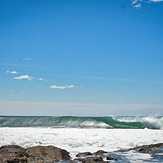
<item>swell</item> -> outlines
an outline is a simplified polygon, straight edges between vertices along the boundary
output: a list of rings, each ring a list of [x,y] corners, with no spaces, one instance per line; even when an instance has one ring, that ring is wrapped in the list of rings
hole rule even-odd
[[[48,116],[31,116],[33,117],[27,116],[0,116],[0,127],[64,127],[87,128],[117,128],[136,129],[142,129],[146,128],[155,129],[163,129],[163,117],[84,117],[64,116],[60,117]]]

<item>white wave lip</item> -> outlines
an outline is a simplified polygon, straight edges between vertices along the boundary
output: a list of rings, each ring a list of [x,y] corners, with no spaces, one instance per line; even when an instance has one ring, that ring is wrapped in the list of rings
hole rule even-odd
[[[73,127],[86,128],[112,128],[112,126],[110,126],[110,125],[103,122],[100,122],[92,120],[87,120],[83,121],[77,120],[68,120],[68,122],[67,120],[65,124],[65,122],[60,123],[59,127],[67,127],[65,126],[69,127]]]
[[[81,127],[88,128],[111,128],[113,127],[103,122],[91,121],[86,121],[82,122],[79,126]]]
[[[161,117],[162,118],[150,117],[145,117],[141,120],[147,125],[152,126],[158,129],[163,129],[163,118]]]

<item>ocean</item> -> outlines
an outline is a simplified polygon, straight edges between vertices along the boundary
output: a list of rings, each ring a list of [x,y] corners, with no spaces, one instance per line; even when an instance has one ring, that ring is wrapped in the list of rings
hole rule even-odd
[[[44,117],[36,116],[31,117],[11,116],[0,116],[0,146],[7,145],[19,145],[23,147],[29,147],[37,145],[53,145],[64,149],[70,152],[73,159],[77,153],[89,151],[90,152],[95,152],[98,150],[104,150],[110,152],[112,152],[123,149],[127,149],[142,145],[154,144],[163,142],[163,122],[163,117],[126,117],[122,116],[114,117],[69,117],[71,116],[63,117],[56,117],[48,116]],[[131,163],[149,163],[153,162],[158,163],[163,162],[163,158],[158,160],[154,159],[148,154],[144,154],[130,151],[125,153],[119,153],[119,155],[125,159],[124,163],[130,162]]]
[[[162,116],[158,117],[147,117],[126,116],[122,116],[110,117],[112,116],[106,117],[85,117],[65,116],[58,117],[54,116],[0,116],[0,127],[41,127],[68,128],[106,128],[110,129],[111,128],[132,129],[142,129],[146,128],[151,129],[163,129],[163,118]]]

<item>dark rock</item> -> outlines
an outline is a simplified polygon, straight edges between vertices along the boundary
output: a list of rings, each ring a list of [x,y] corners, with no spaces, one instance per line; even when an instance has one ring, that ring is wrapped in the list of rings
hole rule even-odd
[[[116,155],[110,154],[109,153],[106,157],[106,160],[119,160],[114,156]]]
[[[79,153],[75,156],[78,157],[72,161],[74,161],[74,163],[106,163],[109,161],[105,161],[102,159],[107,158],[103,155],[106,153],[108,153],[102,150],[100,150],[94,153],[88,152]]]
[[[26,163],[27,161],[27,156],[29,156],[25,153],[25,149],[19,146],[15,145],[7,145],[9,146],[4,146],[0,147],[0,163]]]
[[[135,147],[128,150],[134,150],[138,152],[151,154],[159,152],[163,147],[163,143],[160,143],[156,144],[146,145]]]
[[[83,153],[79,153],[75,156],[78,157],[85,157],[93,155],[91,152],[81,152]]]
[[[76,163],[80,162],[81,163],[107,163],[102,159],[104,158],[100,157],[92,156],[93,157],[79,158],[75,159],[74,162]]]
[[[98,154],[98,156],[102,156],[107,153],[109,152],[107,152],[102,150],[99,150],[93,154],[97,156]]]
[[[70,160],[69,152],[68,152],[65,150],[52,146],[36,146],[34,147],[33,147],[26,149],[26,152],[29,156],[28,160],[35,160],[40,161],[37,163],[42,163],[42,161],[45,162],[45,161],[50,163],[55,161],[64,160]]]
[[[10,145],[8,146],[2,146],[0,149],[0,163],[32,163],[43,163],[47,162],[48,163],[52,163],[63,160],[70,160],[69,152],[68,152],[65,150],[52,146],[37,146],[25,149],[19,146],[14,145]]]

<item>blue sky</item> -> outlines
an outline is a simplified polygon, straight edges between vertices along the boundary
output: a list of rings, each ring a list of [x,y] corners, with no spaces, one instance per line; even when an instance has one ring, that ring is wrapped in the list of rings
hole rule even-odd
[[[162,17],[163,13],[163,4],[162,0],[84,0],[72,0],[68,1],[64,0],[38,0],[34,1],[28,0],[1,0],[0,3],[0,108],[0,114],[7,115],[110,115],[114,114],[133,115],[153,114],[158,115],[163,114],[163,47],[163,21]]]

